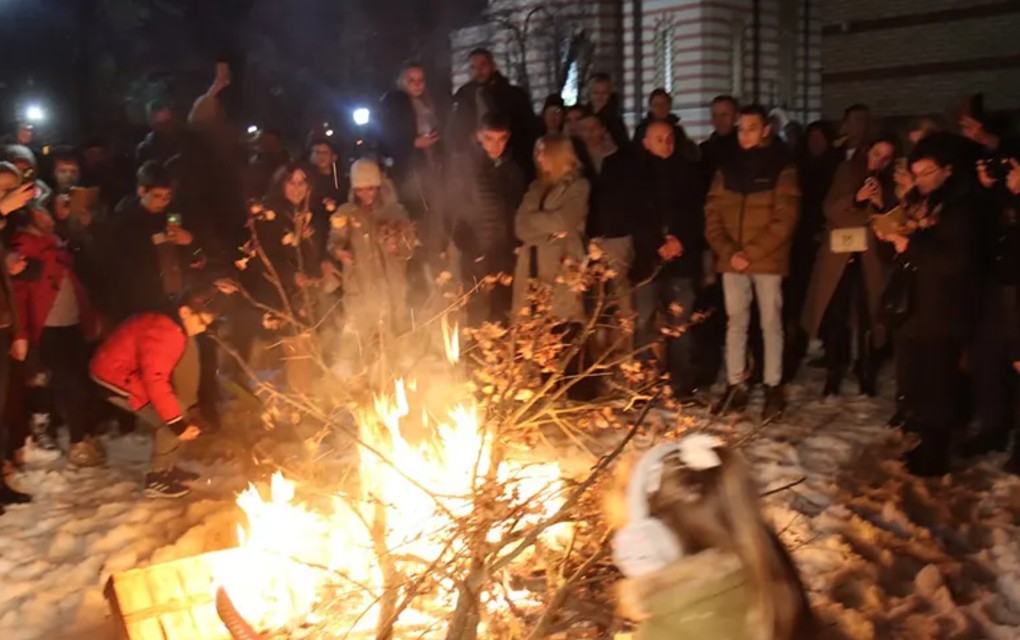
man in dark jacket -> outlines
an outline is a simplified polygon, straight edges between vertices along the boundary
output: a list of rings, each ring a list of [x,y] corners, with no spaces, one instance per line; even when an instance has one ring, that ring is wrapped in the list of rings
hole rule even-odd
[[[660,121],[666,122],[674,128],[675,151],[690,160],[697,161],[699,152],[698,145],[688,137],[680,122],[680,118],[671,112],[673,104],[673,98],[666,90],[660,87],[652,91],[649,97],[649,110],[646,116],[636,127],[633,142],[639,149],[643,146],[646,131],[650,123]]]
[[[106,311],[117,320],[136,312],[164,309],[168,300],[183,289],[188,268],[197,258],[194,236],[184,225],[184,220],[168,213],[174,194],[174,185],[169,172],[153,160],[143,165],[138,172],[137,197],[123,200],[118,206],[105,239],[109,260],[107,271],[110,284]]]
[[[629,272],[633,261],[632,220],[631,212],[633,204],[632,191],[634,163],[629,146],[619,147],[597,114],[588,112],[582,120],[580,126],[586,153],[590,163],[585,174],[591,185],[590,203],[586,231],[589,238],[598,240],[608,265],[619,274],[611,283],[609,306],[614,307],[624,316],[629,316],[632,312]]]
[[[182,149],[180,133],[176,115],[169,103],[159,100],[153,100],[146,107],[148,121],[151,129],[144,140],[136,148],[136,160],[139,165],[151,160],[164,164],[173,157],[181,153]]]
[[[783,367],[782,280],[788,271],[792,239],[799,214],[800,194],[795,163],[784,145],[773,139],[767,113],[761,106],[753,105],[740,110],[738,137],[741,150],[721,166],[708,193],[705,206],[707,240],[717,258],[717,268],[723,275],[723,292],[728,321],[726,345],[727,391],[713,410],[717,413],[726,411],[741,412],[746,408],[748,394],[746,386],[746,349],[752,302],[757,298],[764,344],[764,382],[767,390],[762,420],[778,418],[786,407],[781,384]]]
[[[737,116],[739,108],[738,102],[734,97],[727,95],[721,95],[714,98],[710,105],[711,119],[713,127],[713,132],[710,137],[699,145],[700,153],[699,163],[704,187],[707,191],[721,162],[725,158],[734,154],[739,148],[736,131]]]
[[[1019,171],[1012,165],[1020,159],[1020,143],[998,134],[985,111],[981,95],[971,97],[960,121],[961,130],[982,157],[977,163],[978,177],[982,187],[974,205],[980,218],[978,248],[983,259],[980,269],[982,291],[978,324],[970,354],[974,399],[981,426],[979,434],[963,446],[964,454],[974,455],[1006,450],[1015,424],[1016,372],[1012,364],[1020,358],[1020,305],[1017,300],[1020,289],[1020,209],[1017,195],[1010,188],[1008,175]]]
[[[441,139],[443,105],[437,103],[428,90],[423,66],[415,61],[404,64],[398,82],[398,88],[385,93],[380,104],[381,113],[379,134],[382,154],[390,158],[392,163],[389,173],[395,185],[399,199],[415,222],[422,247],[415,257],[409,271],[414,292],[424,292],[430,287],[425,264],[435,264],[436,256],[443,250],[441,220],[438,215],[441,208],[441,163],[444,146]]]
[[[704,220],[701,207],[702,193],[697,165],[675,151],[674,129],[667,121],[651,122],[647,127],[635,174],[634,207],[634,237],[635,257],[631,275],[636,284],[635,297],[638,315],[636,330],[639,346],[646,346],[657,340],[654,318],[657,312],[663,313],[669,326],[679,328],[689,322],[702,269],[702,255],[704,247]],[[668,338],[667,362],[671,375],[671,382],[676,398],[688,398],[693,394],[697,379],[692,362],[691,338],[682,334]]]
[[[493,55],[489,50],[480,48],[472,51],[469,57],[472,79],[457,91],[453,99],[449,141],[457,152],[468,150],[475,144],[475,136],[485,115],[496,114],[509,121],[511,136],[510,144],[511,156],[529,179],[534,175],[533,148],[538,135],[536,119],[530,97],[522,88],[513,85],[497,70]]]
[[[619,96],[614,92],[610,76],[605,73],[597,73],[592,75],[588,83],[589,103],[590,109],[600,120],[614,143],[618,149],[623,149],[628,146],[629,139],[627,129],[620,113],[620,103]]]
[[[509,121],[494,114],[488,114],[477,131],[475,145],[456,157],[451,181],[457,202],[453,224],[453,239],[461,255],[461,276],[466,287],[471,287],[493,274],[512,274],[515,263],[514,219],[527,187],[523,173],[507,150],[512,138]],[[511,304],[511,288],[499,285],[489,293],[482,291],[473,297],[468,312],[470,325],[476,326],[485,321],[506,322]]]

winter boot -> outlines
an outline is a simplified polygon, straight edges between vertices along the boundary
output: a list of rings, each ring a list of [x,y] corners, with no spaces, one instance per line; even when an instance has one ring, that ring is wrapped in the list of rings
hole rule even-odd
[[[50,415],[45,413],[35,413],[31,415],[30,426],[30,433],[33,441],[37,448],[47,451],[58,451],[59,448],[50,431]]]
[[[765,385],[765,400],[762,412],[762,422],[769,422],[780,419],[784,413],[786,405],[784,393],[782,385],[771,386]]]
[[[950,460],[947,435],[922,431],[920,444],[912,450],[906,453],[905,460],[907,471],[918,477],[940,477],[950,472]]]
[[[742,384],[728,385],[724,393],[710,409],[711,415],[723,415],[741,413],[746,409],[749,397],[747,385]]]
[[[896,408],[894,413],[887,422],[887,426],[894,428],[899,428],[904,426],[908,420],[908,413],[906,405],[906,398],[901,394],[896,396]]]
[[[145,483],[145,496],[151,498],[158,498],[169,499],[182,497],[190,493],[190,489],[174,479],[166,472],[151,472],[146,474]]]
[[[842,382],[842,375],[837,373],[829,372],[826,377],[826,379],[822,393],[823,398],[839,396]]]
[[[71,444],[68,451],[68,459],[71,465],[78,467],[94,467],[101,466],[104,462],[104,458],[89,440],[83,440],[83,441]]]

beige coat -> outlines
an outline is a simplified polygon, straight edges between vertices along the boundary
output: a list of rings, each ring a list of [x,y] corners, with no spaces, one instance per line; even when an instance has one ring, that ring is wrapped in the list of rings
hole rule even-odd
[[[579,266],[585,256],[584,233],[588,212],[590,185],[584,178],[576,177],[567,179],[556,185],[546,195],[544,185],[539,181],[533,182],[520,205],[515,220],[515,235],[523,244],[518,251],[513,290],[513,311],[515,317],[529,305],[528,284],[532,270],[532,247],[537,257],[536,271],[538,280],[553,287],[551,309],[554,316],[569,322],[582,322],[584,318],[582,293],[574,290],[566,283],[558,283],[557,279],[565,273],[564,261],[570,259]]]
[[[843,162],[837,170],[831,187],[823,205],[826,222],[826,235],[819,250],[813,270],[802,317],[802,326],[810,336],[815,337],[818,333],[826,310],[836,290],[851,255],[846,253],[833,253],[830,249],[828,233],[836,229],[868,226],[870,217],[878,213],[872,206],[859,207],[855,205],[856,194],[867,176],[867,169],[862,154],[859,159]],[[869,227],[867,235],[868,241],[867,250],[859,256],[875,347],[880,347],[885,343],[886,333],[878,319],[881,296],[885,280],[885,269],[878,253],[878,241]]]
[[[348,324],[364,338],[380,328],[387,328],[398,333],[406,329],[408,322],[407,287],[407,265],[414,249],[414,236],[407,212],[396,198],[391,184],[387,180],[381,190],[377,204],[373,209],[366,209],[354,202],[353,191],[350,201],[339,208],[331,217],[329,252],[336,259],[342,250],[351,254],[352,263],[343,267],[344,307]],[[404,234],[394,235],[392,229],[405,228]]]

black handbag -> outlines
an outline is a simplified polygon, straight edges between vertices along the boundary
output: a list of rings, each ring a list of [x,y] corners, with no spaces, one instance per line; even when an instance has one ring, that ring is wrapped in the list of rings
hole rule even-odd
[[[913,311],[916,267],[905,259],[895,261],[889,273],[881,296],[879,314],[881,322],[889,329],[895,329],[902,325],[910,316]]]

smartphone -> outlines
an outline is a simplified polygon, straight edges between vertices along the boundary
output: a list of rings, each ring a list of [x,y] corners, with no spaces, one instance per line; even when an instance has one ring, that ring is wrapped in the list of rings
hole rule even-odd
[[[182,218],[181,214],[177,213],[167,213],[167,226],[182,226]]]
[[[27,167],[22,173],[22,184],[34,183],[36,179],[36,170],[31,167]]]

